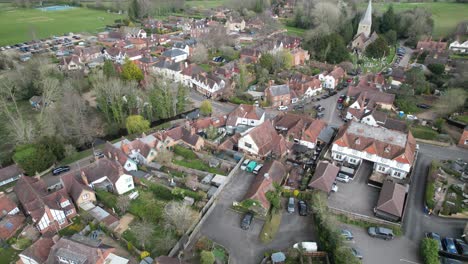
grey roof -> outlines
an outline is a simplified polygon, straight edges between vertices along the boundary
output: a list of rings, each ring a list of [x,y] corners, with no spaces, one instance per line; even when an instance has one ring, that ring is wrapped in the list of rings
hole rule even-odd
[[[179,49],[170,49],[172,50],[167,50],[161,54],[163,55],[161,56],[172,58],[183,55],[187,55],[187,53]]]
[[[274,263],[280,262],[284,262],[286,259],[286,257],[284,253],[282,252],[276,252],[271,255],[271,258]]]
[[[290,90],[288,85],[286,84],[282,85],[276,85],[272,86],[269,88],[272,96],[278,96],[290,94]]]
[[[149,174],[149,173],[142,171],[138,170],[136,171],[129,171],[129,174],[135,177],[141,179],[141,178],[145,178],[150,175]]]
[[[361,19],[360,24],[365,24],[370,26],[372,23],[372,0],[369,0],[368,6],[365,13]]]
[[[381,190],[377,204],[377,208],[376,209],[387,213],[396,216],[401,217],[403,212],[406,193],[406,189],[405,186],[389,181],[385,181]]]
[[[319,135],[318,138],[322,141],[328,143],[330,143],[331,140],[335,131],[331,126],[326,126],[325,128],[321,130]]]
[[[179,63],[174,62],[172,61],[162,60],[158,62],[154,65],[154,67],[161,68],[169,69],[174,71],[178,72],[182,71],[182,65]]]
[[[348,128],[347,133],[374,139],[383,142],[391,143],[391,144],[405,148],[407,139],[407,135],[404,133],[398,131],[392,130],[382,127],[374,127],[370,130],[368,125],[356,122],[352,122]]]
[[[74,251],[66,248],[59,248],[55,254],[57,257],[65,259],[71,262],[72,263],[80,264],[84,264],[87,260],[87,256],[75,253]]]

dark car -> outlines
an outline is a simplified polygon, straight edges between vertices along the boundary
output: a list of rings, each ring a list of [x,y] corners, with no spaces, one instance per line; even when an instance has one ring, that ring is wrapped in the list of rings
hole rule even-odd
[[[253,213],[249,212],[245,214],[241,222],[241,228],[245,230],[247,230],[249,229],[251,224],[253,220]]]
[[[340,230],[341,235],[347,240],[349,241],[354,239],[354,237],[351,231],[346,229],[341,229],[343,230]]]
[[[439,246],[439,250],[443,250],[442,245],[441,238],[439,234],[433,232],[429,232],[425,234],[427,238],[429,238],[433,239],[437,241]]]
[[[380,238],[386,240],[392,240],[394,237],[393,231],[391,229],[380,227],[369,227],[368,230],[368,234],[373,237]]]
[[[317,110],[322,106],[319,104],[317,106],[316,104],[313,108]]]
[[[307,205],[305,201],[300,200],[298,203],[299,213],[300,216],[307,216],[308,212],[308,210]]]
[[[442,243],[443,247],[446,252],[454,254],[458,254],[453,238],[444,238],[442,241]]]
[[[318,108],[317,109],[318,112],[322,112],[326,109],[324,107],[320,107]]]
[[[295,105],[294,108],[295,110],[302,109],[305,107],[302,105]]]
[[[351,251],[354,256],[359,259],[362,260],[363,258],[362,254],[356,249],[355,248],[351,248]]]
[[[464,256],[468,256],[468,244],[466,244],[463,240],[459,239],[455,239],[455,244],[459,254]]]
[[[337,109],[339,110],[343,110],[344,109],[344,105],[342,103],[338,103],[337,105]]]
[[[55,176],[61,174],[61,173],[70,171],[70,167],[68,166],[59,166],[61,167],[57,167],[52,170],[52,174]]]
[[[424,109],[428,109],[431,107],[429,105],[425,104],[417,104],[417,107],[420,108]]]
[[[333,90],[329,92],[329,95],[332,96],[337,94],[337,91]]]
[[[321,98],[324,99],[328,98],[330,96],[328,94],[324,94],[324,96],[323,94]]]
[[[320,118],[319,119],[324,117],[324,113],[317,113],[316,118]]]

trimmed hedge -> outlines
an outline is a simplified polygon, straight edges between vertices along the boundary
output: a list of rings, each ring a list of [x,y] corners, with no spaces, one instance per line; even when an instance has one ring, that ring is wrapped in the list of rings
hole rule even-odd
[[[155,197],[159,199],[168,201],[171,200],[178,198],[174,196],[170,189],[162,185],[158,184],[149,184],[149,188],[151,192],[155,195]]]
[[[439,264],[439,258],[438,253],[439,249],[438,247],[438,243],[436,240],[429,238],[424,238],[421,242],[420,253],[422,257],[425,264]]]

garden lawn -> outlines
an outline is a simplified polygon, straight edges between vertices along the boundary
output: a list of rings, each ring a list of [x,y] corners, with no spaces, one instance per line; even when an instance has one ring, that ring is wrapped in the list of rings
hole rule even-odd
[[[415,127],[411,127],[410,129],[414,137],[426,140],[436,140],[439,134],[435,131],[430,128],[431,127],[419,126],[413,126]]]
[[[226,0],[194,0],[190,1],[186,1],[185,4],[186,6],[191,7],[195,7],[199,8],[206,9],[214,8],[223,6],[225,4]]]
[[[395,11],[399,12],[419,7],[423,8],[432,13],[432,17],[434,21],[434,37],[442,37],[446,36],[450,34],[454,31],[457,24],[465,20],[466,20],[468,12],[468,5],[463,3],[441,2],[425,2],[423,3],[392,3]],[[385,12],[390,4],[391,3],[373,3],[373,8],[378,11]],[[367,6],[367,0],[359,5],[359,9],[364,10]]]
[[[10,247],[6,248],[0,248],[0,264],[4,264],[15,263],[18,259],[18,254],[22,251],[17,251]]]
[[[96,33],[100,31],[104,31],[106,25],[111,25],[117,19],[123,17],[121,15],[110,13],[103,11],[84,8],[76,8],[60,11],[43,11],[31,8],[27,9],[20,8],[9,10],[5,10],[2,8],[0,12],[0,42],[0,46],[8,45],[31,40],[34,34],[36,38],[45,38],[54,35],[60,35],[71,32],[78,33],[83,32]]]
[[[260,241],[263,243],[268,243],[272,241],[275,237],[277,232],[279,229],[281,223],[282,211],[283,210],[279,209],[274,213],[272,212],[265,222],[261,232],[260,235]]]
[[[466,124],[468,124],[468,115],[458,115],[460,116],[455,116],[454,119],[458,121],[462,122]]]

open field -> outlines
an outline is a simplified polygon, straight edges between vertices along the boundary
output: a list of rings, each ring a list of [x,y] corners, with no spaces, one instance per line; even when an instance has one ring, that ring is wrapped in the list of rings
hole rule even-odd
[[[186,1],[185,4],[186,6],[190,7],[205,8],[203,9],[209,8],[207,9],[219,7],[224,5],[228,0],[193,0],[191,1]]]
[[[441,2],[433,2],[427,3],[393,3],[394,10],[398,12],[419,7],[424,8],[430,12],[431,12],[435,24],[433,33],[435,37],[443,37],[453,32],[457,24],[462,21],[468,19],[468,4],[459,3]],[[383,12],[387,9],[390,3],[373,3],[373,8],[378,11]],[[367,7],[367,2],[359,4],[359,8],[363,10]]]
[[[0,46],[31,40],[34,34],[37,38],[43,38],[55,35],[59,35],[70,32],[78,33],[85,32],[95,33],[104,29],[106,25],[112,24],[114,20],[120,18],[120,15],[109,13],[102,11],[83,8],[76,8],[68,10],[58,11],[42,11],[35,9],[25,9],[3,8],[7,6],[1,6],[0,11],[0,37]]]

